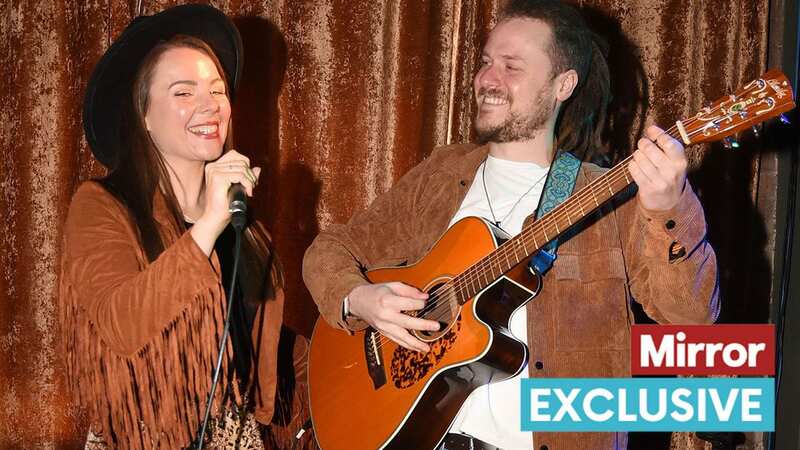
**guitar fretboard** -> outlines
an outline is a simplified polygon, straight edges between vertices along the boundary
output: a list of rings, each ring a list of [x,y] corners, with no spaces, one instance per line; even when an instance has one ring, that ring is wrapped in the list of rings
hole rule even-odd
[[[597,209],[632,183],[632,178],[628,170],[628,165],[632,157],[628,157],[613,168],[581,189],[541,218],[525,226],[519,234],[505,242],[492,252],[452,279],[450,288],[461,305],[484,289],[502,275],[510,270]]]
[[[447,283],[442,293],[462,305],[500,277],[587,216],[631,184],[633,180],[627,167],[633,158],[629,156],[613,168],[588,184],[541,218],[525,226],[521,232],[475,263]],[[679,136],[685,145],[719,140],[794,108],[793,92],[786,76],[779,71],[773,70],[750,82],[735,94],[722,97],[686,120],[679,121],[665,133],[675,138]]]

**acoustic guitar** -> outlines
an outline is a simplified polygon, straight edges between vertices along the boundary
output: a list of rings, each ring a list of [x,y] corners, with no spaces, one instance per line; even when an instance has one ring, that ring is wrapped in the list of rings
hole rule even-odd
[[[507,379],[519,373],[528,361],[528,348],[508,331],[510,315],[536,296],[542,285],[541,277],[528,269],[528,261],[535,252],[598,208],[633,182],[627,167],[632,158],[628,157],[538,220],[528,224],[517,236],[510,238],[484,219],[469,216],[457,222],[442,236],[424,258],[409,266],[369,270],[365,276],[373,283],[400,281],[429,294],[425,308],[408,314],[444,323],[438,332],[413,331],[413,335],[432,346],[429,353],[410,351],[394,343],[371,327],[351,335],[318,319],[312,336],[309,365],[309,390],[312,421],[317,441],[323,450],[390,449],[433,449],[440,443],[464,402],[473,390],[482,385]],[[688,119],[678,121],[666,132],[686,145],[724,139],[794,107],[792,89],[786,77],[778,71],[769,71],[734,94],[721,98]]]

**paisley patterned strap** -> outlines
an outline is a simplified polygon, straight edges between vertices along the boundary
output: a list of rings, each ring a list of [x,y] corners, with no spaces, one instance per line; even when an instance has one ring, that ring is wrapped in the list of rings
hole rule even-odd
[[[568,198],[573,191],[581,161],[569,152],[561,152],[554,162],[549,172],[537,211],[536,218],[538,220]],[[539,250],[530,260],[529,267],[542,275],[549,270],[555,260],[558,243],[558,238],[554,238]]]

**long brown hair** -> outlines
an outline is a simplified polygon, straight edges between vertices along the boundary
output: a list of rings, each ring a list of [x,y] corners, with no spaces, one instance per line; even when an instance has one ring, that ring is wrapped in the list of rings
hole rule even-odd
[[[610,85],[610,77],[605,55],[607,51],[605,41],[589,29],[581,15],[575,8],[557,0],[510,0],[501,12],[500,19],[525,18],[539,20],[549,25],[552,33],[550,47],[548,51],[553,67],[553,76],[574,68],[578,75],[578,83],[572,95],[563,105],[556,123],[556,136],[559,149],[570,151],[583,160],[589,159],[594,151],[603,147],[602,134],[605,125],[607,108],[611,98]]]
[[[226,87],[226,96],[230,93],[226,75],[218,59],[208,44],[194,36],[178,35],[156,45],[141,62],[131,89],[131,95],[121,107],[123,119],[120,139],[124,148],[119,149],[121,155],[119,165],[100,182],[128,209],[139,234],[140,243],[150,262],[154,261],[165,249],[153,213],[153,200],[157,189],[162,189],[168,209],[175,226],[182,231],[186,229],[182,212],[171,184],[166,164],[146,128],[144,119],[149,106],[149,90],[155,67],[164,53],[170,49],[189,48],[197,50],[207,55],[214,63]],[[231,148],[232,136],[230,125],[223,150]]]

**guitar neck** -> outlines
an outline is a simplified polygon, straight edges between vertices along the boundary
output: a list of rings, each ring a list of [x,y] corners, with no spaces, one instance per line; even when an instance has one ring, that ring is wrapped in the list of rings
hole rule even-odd
[[[617,194],[627,188],[633,181],[628,169],[628,165],[632,157],[628,157],[613,168],[581,189],[541,218],[525,226],[519,234],[502,244],[494,251],[471,266],[452,280],[461,305],[484,289],[502,275],[510,270],[542,248],[546,244],[559,236],[593,212]]]
[[[613,168],[588,184],[541,218],[525,226],[519,234],[506,242],[448,282],[460,304],[465,303],[501,276],[531,256],[549,242],[556,238],[630,185],[633,181],[627,166],[633,157],[629,156]],[[679,120],[665,133],[681,141],[686,145],[721,140],[794,108],[793,92],[787,78],[780,71],[772,70],[747,84],[736,93],[722,97],[686,120]]]

